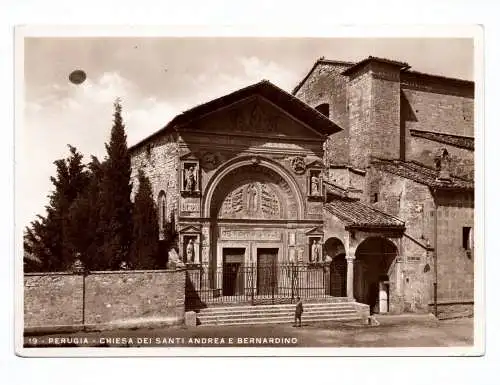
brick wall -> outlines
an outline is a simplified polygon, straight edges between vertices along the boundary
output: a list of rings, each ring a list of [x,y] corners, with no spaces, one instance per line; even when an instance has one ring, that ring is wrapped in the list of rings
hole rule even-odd
[[[443,193],[438,196],[439,202],[439,206],[437,212],[437,237],[438,241],[437,245],[438,277],[438,303],[443,301],[450,302],[472,301],[474,290],[474,252],[469,257],[462,246],[462,228],[466,226],[474,228],[474,215],[473,196],[456,193]]]
[[[447,148],[450,158],[450,174],[472,180],[474,179],[474,151],[456,147],[418,137],[412,137],[408,140],[410,144],[407,150],[408,154],[407,160],[411,160],[419,162],[429,167],[435,168],[434,159],[440,148]]]
[[[328,164],[341,164],[348,163],[348,151],[349,123],[346,98],[348,77],[340,74],[349,66],[344,64],[333,64],[319,63],[301,87],[296,93],[296,97],[314,108],[321,104],[325,103],[329,103],[329,118],[343,128],[343,131],[330,136],[325,143],[325,162]]]
[[[386,158],[400,158],[400,98],[399,69],[377,63],[368,65],[352,76],[348,88],[349,123],[350,139],[350,163],[357,167],[364,168],[369,164],[370,155]]]
[[[155,271],[127,271],[93,272],[87,276],[64,273],[26,274],[24,278],[24,306],[25,328],[43,327],[74,326],[82,325],[83,303],[83,286],[85,283],[85,325],[107,325],[118,322],[137,321],[146,323],[161,320],[168,323],[182,323],[184,318],[185,270],[157,270]]]
[[[405,113],[405,121],[406,129],[413,129],[467,136],[474,136],[474,97],[469,93],[465,93],[461,95],[454,93],[450,90],[428,91],[420,89],[410,88],[403,86],[402,90],[403,96],[407,101],[409,108]]]

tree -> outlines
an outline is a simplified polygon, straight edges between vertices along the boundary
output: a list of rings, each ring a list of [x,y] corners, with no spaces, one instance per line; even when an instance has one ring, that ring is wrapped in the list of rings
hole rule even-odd
[[[100,268],[98,251],[102,241],[98,235],[97,230],[99,222],[100,212],[100,205],[99,196],[101,185],[103,178],[103,172],[105,165],[100,162],[97,158],[93,156],[91,161],[88,165],[89,180],[85,189],[80,193],[71,206],[69,212],[69,219],[67,225],[67,235],[74,251],[81,254],[81,259],[85,267],[90,270],[96,270]]]
[[[65,159],[60,159],[55,161],[57,175],[50,178],[54,188],[49,197],[49,204],[46,208],[47,212],[46,217],[39,215],[26,229],[24,239],[24,245],[28,253],[41,261],[40,270],[45,271],[55,271],[66,270],[74,260],[74,250],[67,234],[68,216],[70,207],[80,192],[84,190],[88,182],[88,175],[85,170],[85,166],[82,162],[83,155],[77,151],[75,147],[68,145],[71,154]]]
[[[127,139],[121,113],[122,109],[119,99],[114,104],[114,119],[110,141],[106,146],[107,155],[99,195],[100,204],[99,221],[97,228],[97,237],[103,242],[98,246],[99,262],[99,267],[103,269],[117,269],[122,261],[128,261],[132,226],[132,210],[130,177],[131,173],[131,163],[127,145]]]
[[[154,269],[160,267],[158,262],[159,242],[159,230],[157,213],[157,209],[153,198],[151,186],[149,179],[145,175],[143,170],[139,170],[138,181],[139,179],[139,186],[137,194],[135,197],[133,213],[133,231],[132,242],[130,250],[130,261],[133,268],[138,269]]]

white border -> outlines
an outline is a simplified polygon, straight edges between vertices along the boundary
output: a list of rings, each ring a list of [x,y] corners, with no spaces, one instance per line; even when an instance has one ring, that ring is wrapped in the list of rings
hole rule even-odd
[[[484,236],[484,192],[484,177],[484,78],[483,31],[480,26],[409,26],[405,27],[383,26],[339,26],[331,28],[294,25],[292,30],[287,30],[287,37],[437,37],[467,37],[474,38],[476,47],[474,61],[476,87],[475,108],[476,150],[475,154],[476,184],[475,226],[477,226],[475,245],[475,290],[474,347],[461,348],[271,348],[145,348],[23,348],[23,309],[22,294],[23,290],[22,267],[22,228],[16,228],[15,295],[15,346],[17,354],[28,357],[62,356],[66,357],[155,356],[326,356],[443,356],[482,355],[484,351],[485,309],[484,274]],[[15,132],[15,140],[16,148],[20,148],[23,127],[22,116],[24,98],[23,89],[24,48],[23,43],[24,37],[43,36],[85,37],[92,36],[251,36],[259,37],[284,36],[283,28],[274,26],[244,27],[154,27],[148,26],[140,27],[80,26],[76,27],[54,26],[27,26],[16,29],[15,38],[16,44],[15,83],[16,87]],[[15,156],[16,165],[21,160],[16,151]],[[16,191],[23,187],[15,184]]]

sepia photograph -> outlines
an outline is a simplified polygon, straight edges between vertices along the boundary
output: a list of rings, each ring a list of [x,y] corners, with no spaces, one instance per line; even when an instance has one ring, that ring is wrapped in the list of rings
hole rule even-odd
[[[483,324],[482,259],[477,186],[485,181],[476,179],[483,127],[478,125],[478,86],[482,86],[481,43],[478,33],[434,36],[374,36],[282,37],[238,36],[121,35],[74,34],[67,28],[39,35],[28,29],[16,29],[16,201],[17,267],[16,350],[21,356],[88,355],[313,355],[478,355],[483,353]]]

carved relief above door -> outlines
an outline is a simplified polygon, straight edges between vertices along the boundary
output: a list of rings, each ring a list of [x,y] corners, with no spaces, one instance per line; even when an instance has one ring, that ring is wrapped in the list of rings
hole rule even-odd
[[[236,189],[228,194],[224,200],[222,206],[220,213],[220,217],[229,218],[253,218],[276,219],[280,218],[282,209],[279,197],[272,186],[259,182],[251,182]]]
[[[253,165],[240,168],[229,174],[220,182],[214,194],[214,201],[212,207],[212,215],[219,218],[238,219],[280,219],[295,218],[297,215],[297,200],[286,182],[276,173],[264,167]]]

